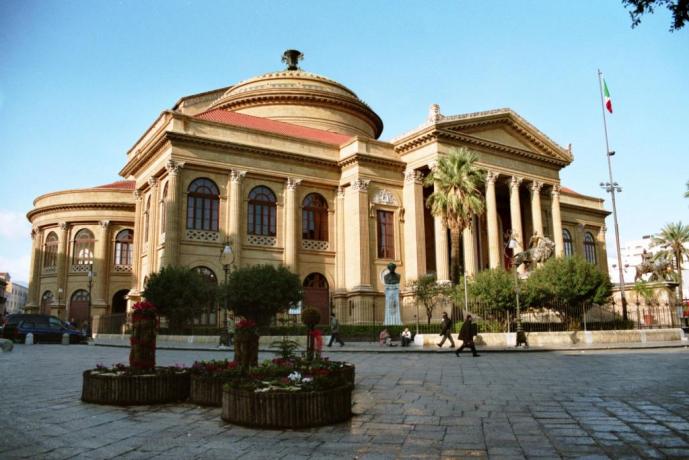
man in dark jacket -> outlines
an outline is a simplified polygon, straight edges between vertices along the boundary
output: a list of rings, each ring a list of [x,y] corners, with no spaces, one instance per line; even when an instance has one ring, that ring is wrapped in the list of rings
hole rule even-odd
[[[437,344],[438,347],[442,347],[446,339],[449,339],[452,348],[454,348],[455,344],[451,335],[452,331],[452,321],[448,316],[446,312],[443,312],[442,317],[441,327],[442,327],[440,334],[443,337],[440,343]]]
[[[460,353],[467,345],[471,350],[474,357],[479,356],[476,350],[474,342],[474,338],[477,334],[477,329],[473,323],[471,315],[467,315],[466,319],[461,328],[459,334],[459,340],[462,340],[462,345],[454,352],[458,358]]]

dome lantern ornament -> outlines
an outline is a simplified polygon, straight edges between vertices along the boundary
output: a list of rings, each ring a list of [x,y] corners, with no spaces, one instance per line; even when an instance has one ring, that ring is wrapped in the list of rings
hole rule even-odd
[[[293,49],[288,49],[283,53],[282,60],[283,63],[287,64],[287,70],[293,71],[295,70],[299,70],[298,63],[299,61],[303,60],[304,55],[300,51]]]

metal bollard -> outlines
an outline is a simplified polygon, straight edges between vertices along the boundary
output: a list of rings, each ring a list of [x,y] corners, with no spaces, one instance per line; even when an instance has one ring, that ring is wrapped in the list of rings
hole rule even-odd
[[[62,338],[62,342],[61,340],[62,345],[69,345],[70,343],[70,337],[68,333],[63,333]]]
[[[33,334],[29,332],[29,333],[26,334],[25,339],[25,344],[28,345],[33,345],[34,343],[34,338]]]

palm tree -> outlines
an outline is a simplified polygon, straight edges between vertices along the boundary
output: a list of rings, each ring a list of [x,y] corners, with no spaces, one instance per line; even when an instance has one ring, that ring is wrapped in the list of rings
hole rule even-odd
[[[481,188],[483,184],[485,173],[476,166],[477,154],[465,148],[451,150],[447,156],[439,158],[437,165],[425,179],[425,186],[435,185],[434,192],[427,198],[426,205],[434,216],[440,216],[451,232],[451,281],[456,284],[459,279],[460,253],[459,248],[460,236],[463,230],[470,227],[474,214],[481,215],[484,211],[484,200]]]
[[[689,181],[687,181],[686,186],[687,186],[687,190],[684,195],[685,198],[689,198]]]
[[[652,242],[652,246],[659,246],[671,253],[673,257],[677,274],[679,278],[679,291],[680,301],[683,301],[682,282],[682,263],[684,259],[689,256],[689,250],[686,245],[689,245],[689,225],[683,225],[681,221],[676,223],[668,223],[661,231],[658,235],[653,237]]]

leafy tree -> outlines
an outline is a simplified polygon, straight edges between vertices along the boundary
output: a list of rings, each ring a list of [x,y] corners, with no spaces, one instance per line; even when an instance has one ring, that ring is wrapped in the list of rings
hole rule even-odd
[[[551,258],[533,272],[527,280],[527,288],[525,294],[526,303],[533,306],[537,305],[542,306],[546,305],[550,308],[570,314],[572,308],[577,312],[582,311],[585,306],[593,303],[602,304],[608,301],[612,292],[612,285],[608,275],[604,273],[596,266],[579,257],[566,257],[564,258]]]
[[[193,318],[215,306],[217,299],[217,289],[215,285],[207,281],[201,274],[187,267],[175,266],[168,266],[162,268],[158,273],[154,273],[149,276],[142,294],[144,298],[154,304],[162,315],[168,318],[172,329],[179,329],[189,324]]]
[[[643,299],[645,305],[650,305],[656,300],[654,290],[648,286],[646,282],[642,280],[635,282],[635,283],[632,289],[636,296],[636,302],[638,306],[640,304],[639,297]]]
[[[426,205],[434,216],[440,216],[451,232],[451,280],[455,284],[459,281],[460,251],[459,245],[461,232],[466,228],[470,227],[474,214],[481,215],[484,211],[484,200],[481,188],[484,181],[484,172],[477,167],[476,162],[478,158],[477,154],[465,148],[451,150],[447,156],[439,158],[437,165],[425,179],[425,185],[435,187],[434,192],[428,197]]]
[[[672,13],[673,21],[669,31],[680,30],[689,20],[689,1],[685,0],[622,0],[623,5],[633,8],[629,11],[632,21],[632,29],[641,23],[641,16],[647,13],[653,13],[655,7],[665,7]]]
[[[472,297],[484,304],[489,308],[496,310],[509,310],[513,311],[516,307],[516,298],[515,283],[513,274],[501,269],[494,269],[479,272],[469,286],[469,292]]]
[[[243,267],[233,271],[229,276],[227,284],[221,286],[221,294],[227,301],[228,308],[238,315],[256,322],[257,326],[267,326],[276,314],[287,310],[291,304],[302,301],[302,289],[300,278],[283,266],[276,267],[271,265],[256,265],[248,267]]]
[[[409,284],[414,294],[414,297],[417,303],[421,303],[424,307],[427,318],[427,324],[430,324],[433,314],[434,309],[438,302],[446,292],[445,288],[437,283],[436,276],[433,274],[428,274],[420,277],[416,280],[410,282]]]
[[[682,266],[683,260],[689,256],[689,249],[686,247],[689,246],[689,225],[683,225],[681,221],[676,223],[669,223],[662,229],[660,233],[652,238],[652,246],[658,246],[671,253],[675,265],[675,269],[678,276],[679,286],[679,296],[680,300],[684,298],[682,288]]]

